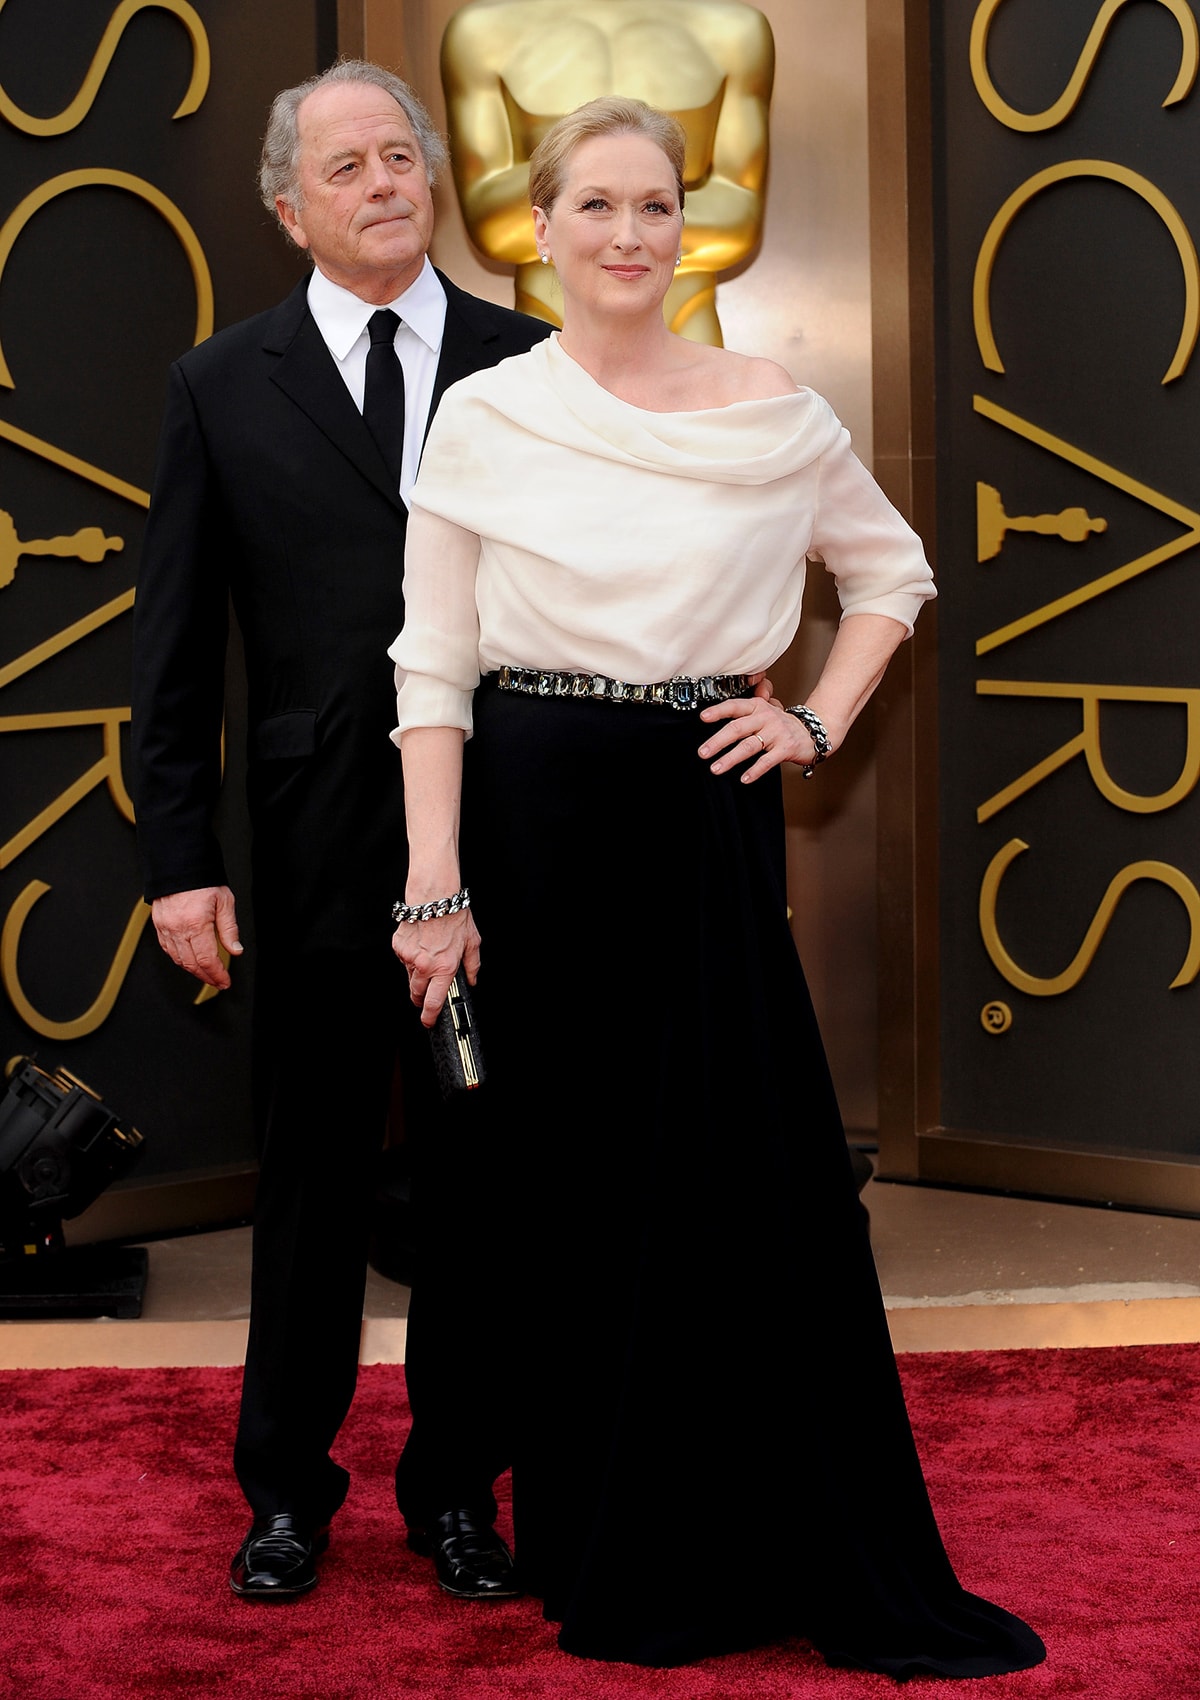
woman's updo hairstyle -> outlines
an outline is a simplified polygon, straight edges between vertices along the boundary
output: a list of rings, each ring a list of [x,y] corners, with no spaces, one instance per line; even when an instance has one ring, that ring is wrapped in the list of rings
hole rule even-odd
[[[664,153],[673,170],[680,211],[685,200],[683,179],[686,139],[682,126],[673,116],[636,99],[606,95],[582,105],[556,122],[532,151],[529,170],[529,203],[548,214],[560,195],[570,156],[583,141],[606,135],[632,134],[644,136]]]

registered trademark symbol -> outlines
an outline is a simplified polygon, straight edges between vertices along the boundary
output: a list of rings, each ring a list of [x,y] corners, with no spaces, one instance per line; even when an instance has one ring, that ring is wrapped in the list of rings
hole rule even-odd
[[[1001,1000],[996,1000],[985,1003],[980,1014],[981,1024],[986,1032],[996,1035],[1006,1032],[1012,1025],[1013,1017],[1011,1007]]]

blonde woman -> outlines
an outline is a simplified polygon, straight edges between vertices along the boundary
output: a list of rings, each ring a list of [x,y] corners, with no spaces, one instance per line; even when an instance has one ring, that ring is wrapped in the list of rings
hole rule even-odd
[[[941,1545],[915,1453],[827,1065],[786,921],[781,771],[834,757],[933,587],[920,543],[856,460],[830,407],[774,363],[684,341],[666,330],[661,309],[678,257],[683,214],[682,135],[674,120],[635,101],[603,98],[560,120],[535,151],[529,179],[538,252],[558,269],[565,306],[562,334],[449,392],[429,438],[407,536],[405,630],[393,649],[412,863],[394,944],[427,1025],[460,964],[474,982],[490,1080],[463,1112],[498,1159],[492,1231],[459,1250],[479,1263],[478,1291],[511,1346],[517,1570],[573,1654],[666,1666],[792,1634],[808,1637],[829,1660],[895,1674],[988,1675],[1035,1665],[1045,1650],[1026,1624],[960,1588]],[[796,633],[809,551],[835,573],[845,618],[807,702],[786,709],[754,686]]]

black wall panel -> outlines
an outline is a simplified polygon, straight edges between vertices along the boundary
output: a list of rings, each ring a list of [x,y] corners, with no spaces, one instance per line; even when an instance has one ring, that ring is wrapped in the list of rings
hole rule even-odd
[[[144,920],[122,768],[128,733],[130,613],[167,364],[209,329],[202,282],[210,277],[216,329],[280,299],[302,270],[257,199],[254,170],[267,107],[276,90],[311,73],[333,50],[333,7],[308,0],[149,0],[122,21],[114,0],[7,0],[0,18],[0,345],[12,384],[0,388],[0,1061],[22,1051],[80,1074],[147,1135],[141,1180],[241,1162],[251,1158],[246,1061],[252,947],[237,967],[233,991],[197,1004],[198,985],[166,962]],[[239,696],[231,693],[223,831],[240,897],[248,897],[241,787]],[[103,73],[90,101],[84,83],[95,59]],[[174,117],[189,94],[194,110]]]
[[[942,0],[935,8],[935,156],[937,165],[941,836],[941,1120],[946,1129],[1059,1148],[1200,1159],[1200,643],[1200,358],[1195,351],[1200,294],[1200,93],[1196,92],[1197,28],[1191,7],[1136,0],[1117,8],[1104,34],[1101,0]],[[1046,116],[1078,71],[1073,108]]]

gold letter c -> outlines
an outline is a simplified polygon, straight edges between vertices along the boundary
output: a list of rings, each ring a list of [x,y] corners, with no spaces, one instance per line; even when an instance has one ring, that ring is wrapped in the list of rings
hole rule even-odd
[[[977,344],[985,367],[1001,374],[1005,369],[996,345],[991,322],[990,303],[991,277],[999,244],[1018,211],[1036,194],[1053,184],[1077,177],[1097,177],[1111,180],[1134,191],[1156,211],[1170,232],[1183,266],[1185,285],[1184,323],[1174,357],[1161,383],[1167,384],[1184,373],[1195,346],[1200,325],[1200,263],[1186,224],[1172,204],[1150,180],[1116,163],[1101,160],[1079,159],[1060,163],[1033,175],[1008,197],[994,217],[983,240],[976,263],[973,294],[973,314]]]
[[[214,307],[212,279],[203,250],[194,230],[175,203],[145,179],[124,172],[100,168],[88,168],[65,173],[48,180],[27,196],[16,208],[0,230],[0,278],[22,229],[35,213],[55,198],[77,188],[92,186],[113,187],[134,194],[148,203],[164,218],[178,238],[189,260],[196,290],[197,312],[194,341],[198,344],[210,335],[213,327]],[[5,357],[0,349],[0,386],[12,389],[15,385]]]

